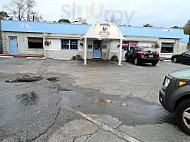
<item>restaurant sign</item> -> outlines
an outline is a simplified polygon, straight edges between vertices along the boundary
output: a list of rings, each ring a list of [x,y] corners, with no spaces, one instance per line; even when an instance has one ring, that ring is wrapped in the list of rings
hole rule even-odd
[[[98,22],[92,26],[88,31],[86,35],[86,37],[93,38],[97,38],[101,39],[104,38],[119,39],[123,37],[123,36],[120,31],[116,25],[112,23],[102,22]]]

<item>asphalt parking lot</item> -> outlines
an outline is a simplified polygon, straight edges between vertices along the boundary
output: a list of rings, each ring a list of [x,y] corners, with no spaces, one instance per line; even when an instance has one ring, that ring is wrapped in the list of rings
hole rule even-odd
[[[175,119],[172,114],[163,109],[158,100],[158,92],[161,87],[165,75],[172,71],[189,67],[189,66],[162,61],[155,68],[149,65],[137,66],[130,63],[123,62],[122,66],[118,66],[116,62],[104,61],[96,61],[92,60],[88,61],[88,65],[84,66],[82,61],[67,61],[47,59],[46,60],[40,59],[12,58],[0,58],[0,88],[1,92],[0,97],[0,140],[5,142],[10,141],[41,141],[58,142],[63,141],[67,142],[74,141],[76,142],[91,141],[97,142],[102,141],[145,141],[143,142],[152,141],[190,141],[190,137],[181,132],[179,128],[176,126]],[[41,76],[43,79],[35,82],[13,82],[19,77],[27,76]],[[53,80],[48,79],[53,77]]]

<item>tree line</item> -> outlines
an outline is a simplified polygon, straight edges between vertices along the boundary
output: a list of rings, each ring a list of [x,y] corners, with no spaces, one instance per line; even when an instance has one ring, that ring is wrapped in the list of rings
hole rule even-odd
[[[11,2],[9,4],[5,5],[4,6],[7,11],[8,12],[2,11],[0,11],[0,19],[12,20],[27,21],[45,21],[39,13],[35,10],[36,6],[36,1],[34,0],[11,0]],[[55,22],[62,23],[66,23],[71,24],[72,22],[68,19],[60,19],[57,21],[52,21]],[[87,21],[86,23],[85,19],[80,18],[76,19],[83,24],[87,24]]]

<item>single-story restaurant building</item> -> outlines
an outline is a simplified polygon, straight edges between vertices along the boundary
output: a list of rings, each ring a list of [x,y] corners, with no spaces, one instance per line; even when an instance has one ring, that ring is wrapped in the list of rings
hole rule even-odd
[[[3,51],[4,54],[32,54],[43,55],[47,58],[61,59],[70,60],[74,56],[78,54],[82,56],[84,60],[84,64],[87,64],[87,59],[100,59],[109,60],[115,55],[118,57],[120,66],[122,60],[124,60],[127,47],[129,48],[132,46],[152,46],[159,45],[158,51],[161,57],[170,57],[174,54],[178,54],[183,52],[187,50],[187,45],[189,42],[189,36],[184,34],[183,29],[142,27],[117,26],[112,23],[101,22],[92,25],[72,24],[55,23],[37,22],[19,21],[5,20],[1,20],[2,39]]]

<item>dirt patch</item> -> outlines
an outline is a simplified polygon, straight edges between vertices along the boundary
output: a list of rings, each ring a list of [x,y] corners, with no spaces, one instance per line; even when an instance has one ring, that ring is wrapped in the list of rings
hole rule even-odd
[[[35,91],[31,91],[33,92],[30,92],[18,95],[16,97],[20,102],[22,104],[26,106],[35,105],[38,99],[38,95]]]

